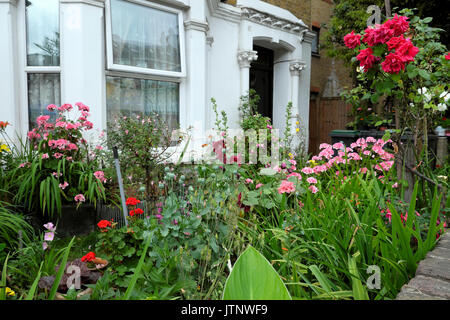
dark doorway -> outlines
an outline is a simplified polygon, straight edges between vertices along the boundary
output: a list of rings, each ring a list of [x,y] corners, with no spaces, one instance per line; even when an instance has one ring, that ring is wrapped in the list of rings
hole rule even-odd
[[[273,120],[273,87],[274,65],[274,51],[263,47],[254,46],[253,50],[258,51],[258,59],[251,64],[250,73],[250,89],[254,89],[261,98],[259,103],[258,110],[260,114]]]

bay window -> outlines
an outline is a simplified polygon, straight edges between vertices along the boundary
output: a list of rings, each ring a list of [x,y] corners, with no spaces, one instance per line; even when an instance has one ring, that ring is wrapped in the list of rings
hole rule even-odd
[[[129,114],[148,114],[152,112],[158,112],[166,120],[171,128],[179,126],[179,83],[185,74],[184,41],[184,35],[182,11],[141,0],[107,0],[106,5],[106,36],[107,50],[106,95],[108,121],[119,112]]]

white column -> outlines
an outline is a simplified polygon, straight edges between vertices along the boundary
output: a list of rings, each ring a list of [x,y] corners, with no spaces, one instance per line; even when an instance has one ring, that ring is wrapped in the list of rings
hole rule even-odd
[[[307,30],[301,37],[302,41],[301,43],[302,47],[301,54],[302,54],[301,61],[306,65],[300,75],[299,97],[299,101],[298,110],[301,124],[305,131],[305,145],[307,150],[309,143],[309,115],[310,101],[310,97],[311,61],[311,45],[314,38],[315,34]]]
[[[0,0],[0,85],[1,109],[0,121],[8,121],[11,125],[7,127],[7,133],[11,138],[15,138],[15,134],[22,133],[20,118],[20,111],[18,85],[19,74],[17,56],[18,58],[16,28],[17,19],[16,8],[17,0]]]
[[[289,66],[289,68],[291,75],[291,91],[292,113],[292,117],[290,120],[290,124],[291,132],[295,132],[297,127],[296,123],[297,121],[301,122],[301,129],[307,124],[301,119],[300,112],[300,106],[299,102],[300,92],[300,77],[302,70],[306,69],[306,64],[301,61],[292,61]],[[301,141],[296,141],[296,140],[292,141],[294,147]]]
[[[94,129],[105,129],[106,123],[105,88],[105,62],[104,39],[104,0],[61,0],[60,11],[61,9],[61,81],[62,103],[72,103],[81,102],[90,107],[91,115],[90,120],[94,125]],[[95,131],[90,131],[93,135]]]
[[[187,71],[186,86],[186,101],[184,115],[184,122],[182,118],[181,125],[186,128],[193,127],[193,139],[190,144],[189,152],[193,157],[197,157],[201,152],[201,146],[204,142],[207,121],[206,102],[206,70],[207,58],[206,60],[207,47],[206,34],[209,29],[205,14],[206,10],[206,1],[191,1],[191,6],[188,13],[188,17],[184,24],[185,28],[186,54],[186,67]]]
[[[241,96],[244,96],[248,94],[249,88],[250,67],[252,61],[256,61],[258,58],[257,51],[249,50],[247,51],[239,51],[238,54],[238,61],[240,68],[240,80]]]

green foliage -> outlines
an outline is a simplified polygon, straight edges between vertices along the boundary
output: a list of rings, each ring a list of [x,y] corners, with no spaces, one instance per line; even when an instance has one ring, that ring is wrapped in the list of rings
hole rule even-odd
[[[225,300],[292,300],[292,299],[285,285],[269,262],[256,250],[250,245],[241,255],[236,262],[226,282],[223,298]]]

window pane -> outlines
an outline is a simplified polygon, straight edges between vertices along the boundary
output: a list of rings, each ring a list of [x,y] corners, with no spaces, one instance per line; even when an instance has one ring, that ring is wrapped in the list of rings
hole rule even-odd
[[[106,86],[107,94],[107,107],[108,121],[111,121],[116,114],[123,113],[129,116],[141,114],[149,115],[153,112],[157,112],[168,124],[170,128],[174,129],[179,127],[179,84],[170,82],[119,77],[115,77],[107,76]]]
[[[180,56],[178,15],[176,14],[121,0],[111,0],[112,41],[113,45],[113,60],[114,64],[125,65],[159,70],[181,72]]]
[[[59,0],[26,0],[26,15],[27,37],[27,64],[30,66],[59,66],[60,62],[59,43]]]
[[[42,74],[30,73],[28,76],[28,95],[29,117],[30,129],[34,126],[36,118],[41,115],[50,115],[52,120],[54,121],[56,117],[54,112],[49,112],[46,107],[50,104],[60,105],[60,74]]]

